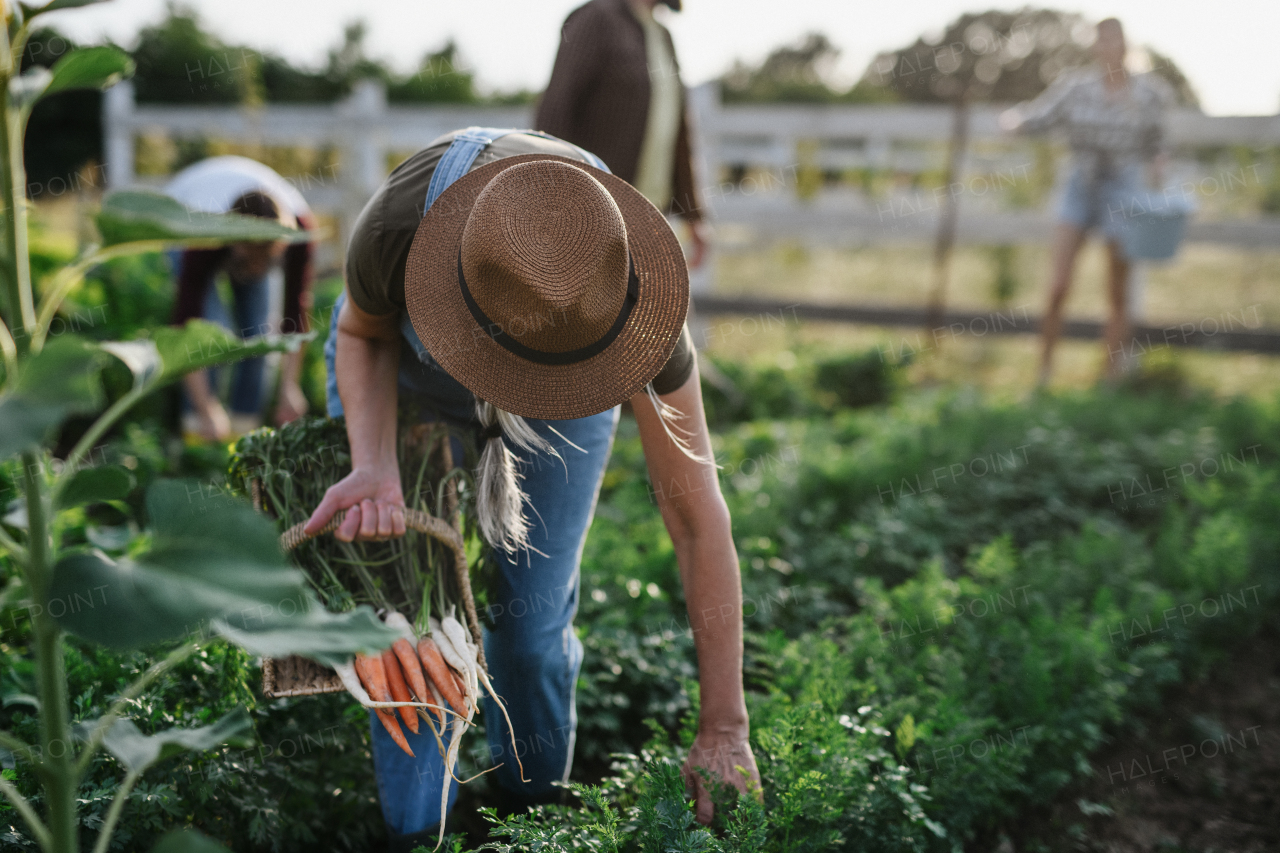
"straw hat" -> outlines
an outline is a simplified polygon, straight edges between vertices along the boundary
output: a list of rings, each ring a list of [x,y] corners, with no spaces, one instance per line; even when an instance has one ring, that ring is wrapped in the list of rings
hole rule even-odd
[[[406,264],[405,295],[408,314],[416,333],[439,365],[479,398],[515,415],[553,420],[579,418],[605,411],[639,392],[661,370],[677,344],[688,306],[688,274],[681,247],[662,213],[624,180],[577,161],[541,153],[504,158],[469,172],[444,191],[421,221]]]

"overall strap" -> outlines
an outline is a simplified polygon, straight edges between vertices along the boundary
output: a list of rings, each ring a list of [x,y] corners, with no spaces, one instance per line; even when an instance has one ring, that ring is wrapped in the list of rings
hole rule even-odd
[[[518,131],[510,128],[491,128],[472,126],[457,133],[435,169],[429,184],[423,211],[424,216],[437,199],[449,186],[468,172],[479,154],[494,140]],[[401,317],[400,329],[403,338],[409,342],[419,360],[428,364],[433,363],[429,354],[413,327],[408,313],[404,312]]]
[[[436,167],[429,184],[424,207],[424,214],[445,189],[468,172],[480,152],[496,139],[518,131],[514,129],[487,128],[472,126],[458,133]]]
[[[472,126],[458,133],[436,167],[429,184],[423,214],[450,185],[469,171],[480,152],[496,139],[514,133],[522,133],[571,145],[594,167],[606,172],[611,172],[603,160],[593,153],[542,131],[507,128],[486,128]]]

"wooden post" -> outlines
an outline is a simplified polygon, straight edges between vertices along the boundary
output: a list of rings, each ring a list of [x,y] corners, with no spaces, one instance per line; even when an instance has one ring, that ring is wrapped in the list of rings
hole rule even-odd
[[[361,80],[354,85],[351,96],[337,106],[335,119],[343,129],[339,180],[342,188],[342,198],[340,214],[341,246],[345,246],[353,230],[355,222],[364,206],[386,177],[385,148],[387,105],[385,86],[378,80]]]
[[[688,107],[690,115],[693,158],[694,183],[705,209],[704,214],[709,224],[714,222],[717,203],[721,198],[722,169],[718,131],[721,92],[718,81],[711,81],[690,89],[688,93]],[[715,239],[713,234],[702,267],[689,273],[691,295],[709,294],[714,288],[716,265]],[[688,326],[696,347],[703,348],[709,336],[706,319],[696,315],[691,303],[688,316]]]
[[[122,81],[107,89],[103,98],[103,142],[107,189],[116,189],[129,186],[135,182],[134,168],[135,154],[133,119],[135,104],[133,83]]]
[[[952,131],[950,139],[944,193],[933,255],[933,285],[928,304],[926,332],[942,325],[945,313],[946,297],[950,268],[950,255],[955,242],[958,214],[958,195],[952,188],[963,175],[963,160],[968,141],[969,107],[966,99],[960,98],[954,106]]]

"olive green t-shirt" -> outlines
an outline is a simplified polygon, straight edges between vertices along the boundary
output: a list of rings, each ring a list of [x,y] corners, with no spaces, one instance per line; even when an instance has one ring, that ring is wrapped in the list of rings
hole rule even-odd
[[[453,140],[454,132],[441,137],[397,166],[370,199],[356,221],[346,256],[346,285],[349,298],[367,314],[383,315],[405,311],[405,268],[411,245],[421,220],[428,187],[436,167]],[[523,133],[513,133],[495,140],[479,153],[471,169],[511,156],[542,153],[588,162],[578,148],[561,141]],[[683,385],[693,371],[695,352],[687,327],[682,332],[672,356],[652,383],[658,394],[671,393]]]

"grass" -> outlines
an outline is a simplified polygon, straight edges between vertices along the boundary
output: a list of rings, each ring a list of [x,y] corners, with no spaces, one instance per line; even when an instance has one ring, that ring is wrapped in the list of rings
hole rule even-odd
[[[799,301],[919,306],[926,304],[930,271],[929,253],[918,247],[884,246],[853,249],[810,248],[790,244],[720,257],[716,274],[717,294],[785,297]],[[1215,323],[1280,326],[1280,252],[1238,250],[1220,246],[1189,245],[1174,263],[1149,269],[1146,288],[1146,324],[1163,326],[1192,321],[1211,331]],[[737,318],[707,318],[710,329],[695,333],[712,355],[729,359],[793,360],[788,354],[804,349],[851,350],[878,348],[894,356],[907,349],[920,349],[915,328],[889,329],[833,323],[754,323]],[[981,337],[965,334],[918,353],[909,375],[911,381],[976,385],[999,397],[1022,396],[1034,387],[1040,342],[1033,336]],[[1043,310],[1049,251],[1041,246],[1019,246],[1013,255],[1014,289],[1005,307],[998,308],[993,293],[996,276],[995,256],[990,248],[967,246],[956,249],[949,306],[956,310],[1039,315]],[[1280,357],[1249,353],[1222,353],[1205,350],[1173,349],[1152,353],[1147,359],[1157,364],[1176,363],[1193,382],[1221,394],[1268,397],[1280,390]],[[1101,320],[1106,317],[1103,249],[1093,242],[1083,251],[1067,308],[1067,317]],[[1104,357],[1100,342],[1068,341],[1058,351],[1053,388],[1082,389],[1096,382]]]
[[[855,249],[815,248],[792,243],[743,253],[725,254],[718,262],[716,285],[717,293],[760,296],[782,293],[802,300],[900,305],[925,305],[931,278],[931,253],[922,246],[868,246]],[[1219,245],[1189,244],[1171,264],[1148,267],[1146,318],[1152,325],[1215,316],[1257,305],[1264,325],[1280,325],[1280,251],[1246,251]],[[990,311],[996,308],[993,292],[997,269],[993,251],[989,247],[961,246],[955,250],[949,305],[955,310]],[[1103,319],[1106,315],[1103,248],[1092,240],[1081,253],[1067,310],[1072,317]],[[1045,246],[1017,246],[1013,270],[1016,283],[1008,304],[1038,314],[1043,310],[1049,251]]]

